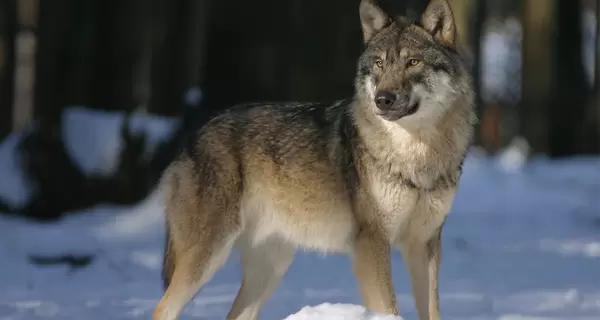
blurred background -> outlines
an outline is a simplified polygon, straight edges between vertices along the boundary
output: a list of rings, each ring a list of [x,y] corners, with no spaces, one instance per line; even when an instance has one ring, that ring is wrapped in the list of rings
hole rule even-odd
[[[171,160],[183,135],[222,109],[236,103],[263,100],[335,100],[352,94],[356,60],[362,49],[357,0],[230,0],[0,0],[0,234],[13,234],[14,244],[33,234],[30,228],[59,222],[71,215],[98,215],[97,209],[112,217],[150,199],[160,173]],[[557,183],[576,193],[573,205],[587,213],[585,226],[596,225],[593,252],[600,251],[600,189],[599,185],[600,159],[600,34],[598,0],[450,0],[457,22],[460,49],[472,66],[478,90],[477,109],[480,118],[473,153],[486,168],[497,166],[503,175],[520,171],[542,158],[547,167],[534,171],[548,179],[558,172],[563,172]],[[67,249],[38,257],[30,251],[23,253],[33,265],[88,265],[98,253],[75,255]],[[502,195],[506,198],[493,203],[504,205],[509,189],[527,192],[549,182],[543,179],[531,184],[504,185],[498,194],[487,179],[479,189],[467,184],[489,198]],[[381,0],[398,14],[407,11],[421,14],[428,0]],[[552,195],[541,191],[539,197],[532,197],[527,212]],[[161,241],[157,240],[151,251],[160,257]],[[579,190],[568,183],[587,178]],[[459,237],[457,247],[464,246],[465,236]],[[505,207],[498,209],[498,215],[511,211]],[[585,164],[559,167],[572,161]],[[28,221],[27,228],[14,221]],[[79,242],[75,236],[63,242]],[[500,175],[488,179],[502,181]],[[593,279],[600,284],[600,273]],[[492,204],[480,205],[488,210]]]
[[[236,103],[261,100],[335,100],[352,94],[356,60],[362,48],[356,9],[358,1],[294,1],[264,0],[229,2],[209,0],[155,0],[148,2],[137,0],[1,0],[0,5],[0,139],[20,132],[19,147],[24,167],[30,179],[38,186],[36,195],[21,203],[0,197],[4,211],[42,218],[54,218],[67,211],[102,202],[133,203],[145,196],[172,155],[173,145],[192,122],[203,121],[217,111]],[[493,155],[512,143],[533,153],[541,153],[555,158],[600,153],[600,110],[597,59],[597,1],[591,0],[485,0],[451,0],[457,21],[460,48],[472,63],[479,96],[477,108],[481,120],[475,143],[487,154]],[[64,133],[71,129],[69,118],[95,114],[119,114],[127,119],[111,129],[124,142],[110,168],[82,168],[72,156]],[[131,118],[143,114],[154,118],[178,120],[172,132],[153,139],[160,140],[149,147],[147,130],[128,130]],[[408,10],[419,13],[425,9],[427,0],[388,1],[388,7],[398,13]],[[104,169],[99,177],[92,169]],[[94,129],[78,123],[82,129]]]

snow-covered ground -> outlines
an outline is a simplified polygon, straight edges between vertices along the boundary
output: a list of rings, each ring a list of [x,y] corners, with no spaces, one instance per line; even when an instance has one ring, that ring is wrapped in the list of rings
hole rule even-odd
[[[536,158],[523,166],[520,153],[510,150],[497,158],[484,158],[473,154],[468,158],[457,198],[443,233],[444,254],[440,283],[442,316],[446,320],[600,320],[600,158],[576,158],[557,162]],[[154,193],[133,207],[99,205],[55,223],[37,224],[0,216],[0,320],[148,319],[162,292],[160,276],[164,235],[160,194]],[[348,257],[300,252],[278,289],[262,310],[262,319],[311,320],[397,320],[395,317],[369,314],[362,308]],[[114,170],[120,144],[118,133],[124,116],[73,108],[65,112],[63,134],[72,158],[85,173],[108,173]],[[484,60],[483,81],[485,98],[518,98],[520,61],[517,56],[520,44],[520,26],[511,19],[498,28],[488,32],[483,44]],[[235,297],[240,281],[239,257],[234,253],[229,261],[199,293],[185,311],[184,319],[223,319]],[[34,187],[23,178],[15,148],[21,133],[16,133],[0,143],[0,198],[10,205],[18,207],[26,203]],[[403,319],[417,319],[404,266],[398,253],[393,254],[394,278]],[[132,119],[132,129],[150,134],[149,149],[172,131],[175,120],[140,115]],[[33,264],[32,260],[60,255],[72,255],[91,258],[89,265],[80,268]],[[591,79],[593,43],[593,16],[586,13],[584,63]]]
[[[600,319],[600,158],[583,158],[555,161],[538,158],[518,167],[519,153],[512,151],[496,158],[484,158],[473,153],[467,160],[458,195],[443,234],[444,257],[441,270],[441,305],[444,319],[551,320],[583,320]],[[0,215],[0,320],[53,319],[148,319],[162,291],[160,277],[163,240],[163,223],[160,194],[154,193],[133,207],[98,205],[81,214],[70,215],[58,223],[36,224]],[[390,320],[394,318],[367,314],[362,307],[348,257],[301,252],[274,295],[263,308],[262,319],[349,319]],[[118,131],[118,117],[106,116],[74,107],[65,114],[65,131],[72,156],[86,172],[109,172],[120,139],[105,128]],[[184,319],[223,319],[239,286],[240,268],[236,253],[187,307]],[[8,196],[15,203],[26,201],[29,187],[19,173],[14,148],[18,134],[0,143],[0,195]],[[399,254],[393,253],[394,278],[403,319],[416,319],[408,278]],[[64,265],[37,265],[30,260],[60,255],[92,257],[87,267],[73,268]],[[155,133],[153,142],[170,132],[169,120],[146,119],[133,126]],[[106,150],[91,158],[84,155],[95,150]]]

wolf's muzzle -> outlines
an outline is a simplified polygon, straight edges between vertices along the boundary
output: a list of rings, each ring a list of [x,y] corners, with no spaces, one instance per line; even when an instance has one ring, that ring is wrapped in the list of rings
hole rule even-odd
[[[375,97],[375,104],[377,107],[377,114],[388,121],[394,121],[413,114],[417,112],[420,100],[414,93],[402,94],[397,95],[388,91],[378,91]]]

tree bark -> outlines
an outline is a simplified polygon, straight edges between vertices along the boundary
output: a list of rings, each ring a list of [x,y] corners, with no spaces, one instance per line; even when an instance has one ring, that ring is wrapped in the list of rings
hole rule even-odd
[[[600,149],[600,0],[596,0],[596,56],[594,78],[594,85],[596,90],[596,95],[592,103],[592,107],[597,109],[593,111],[596,115],[596,136],[598,140],[598,149]]]
[[[184,53],[184,59],[186,66],[186,70],[184,88],[186,91],[193,87],[197,87],[201,88],[204,80],[205,70],[206,41],[208,33],[207,30],[209,26],[210,18],[210,0],[191,0],[188,4],[186,17],[187,17],[185,32],[188,46]]]
[[[14,99],[15,80],[16,62],[15,49],[17,30],[17,18],[16,0],[0,0],[0,141],[12,131],[13,125]]]
[[[476,114],[480,120],[484,117],[483,103],[481,96],[481,38],[485,20],[487,15],[487,0],[451,0],[450,3],[455,18],[457,29],[457,47],[465,53],[469,52],[472,56],[472,71],[476,95]],[[481,125],[488,122],[481,121],[476,129],[474,143],[477,145],[485,144],[486,150],[493,151],[491,145],[495,143],[491,141],[484,142],[482,139],[482,129]],[[499,137],[490,137],[493,139],[499,139]]]
[[[152,44],[153,48],[151,74],[151,86],[152,90],[149,111],[155,113],[167,115],[174,115],[182,112],[182,107],[186,104],[185,95],[190,88],[200,86],[205,70],[204,64],[206,47],[206,37],[209,19],[213,13],[209,14],[209,0],[189,0],[181,1],[155,0],[153,6],[153,15],[154,19]],[[219,39],[218,45],[224,49],[235,51],[233,39]],[[233,20],[228,16],[224,18],[229,24]],[[222,74],[230,81],[234,81],[228,74]],[[228,13],[237,12],[239,8],[235,10],[228,9]],[[236,24],[240,27],[245,24]],[[231,64],[232,60],[225,63]],[[220,67],[226,67],[223,63]]]
[[[139,28],[139,21],[143,18],[143,14],[138,11],[135,0],[97,0],[98,12],[97,22],[99,26],[95,45],[96,49],[96,55],[94,61],[94,76],[92,87],[93,96],[92,101],[92,107],[107,110],[121,110],[130,111],[134,109],[135,105],[133,93],[134,83],[134,70],[143,38]]]
[[[70,63],[68,55],[64,54],[65,34],[68,34],[69,28],[69,11],[70,0],[54,0],[52,1],[39,1],[39,19],[37,35],[38,36],[35,62],[36,66],[35,70],[34,101],[34,117],[37,119],[45,119],[52,122],[58,122],[60,118],[60,114],[65,101],[66,91],[66,87],[65,83],[67,79],[66,74],[67,67]]]
[[[589,134],[592,126],[585,126],[586,109],[591,92],[585,73],[582,56],[582,0],[558,0],[557,30],[555,47],[556,57],[554,64],[557,68],[557,90],[553,90],[553,97],[550,109],[550,126],[549,130],[550,144],[549,151],[550,155],[555,157],[568,156],[579,154],[593,153],[597,146],[595,134]]]
[[[453,12],[456,23],[457,33],[457,43],[459,47],[470,47],[474,49],[475,38],[473,32],[477,32],[478,30],[472,27],[471,27],[476,20],[480,18],[476,13],[478,13],[478,7],[484,6],[483,4],[487,0],[449,0]]]
[[[278,44],[281,48],[284,62],[282,66],[286,72],[282,75],[286,78],[286,99],[299,100],[333,100],[352,94],[352,81],[354,77],[356,60],[363,46],[356,6],[351,5],[347,0],[331,0],[324,2],[320,0],[295,0],[288,10],[290,14],[288,19],[291,23],[284,25],[283,33],[288,33],[292,36],[285,37],[286,42]]]
[[[547,0],[543,4],[538,0],[524,0],[522,55],[523,59],[522,78],[522,101],[519,119],[519,131],[529,143],[533,151],[544,153],[548,151],[548,137],[549,121],[547,108],[551,101],[555,85],[555,47],[554,43],[555,29],[554,22],[558,16],[557,5],[557,0]]]
[[[487,0],[480,0],[474,1],[472,0],[474,8],[471,9],[474,14],[473,17],[473,21],[470,25],[472,31],[470,40],[469,41],[473,47],[473,75],[476,94],[476,114],[479,119],[483,118],[484,110],[483,111],[484,103],[482,97],[482,58],[481,47],[484,25],[487,15]],[[488,151],[494,152],[501,140],[501,136],[492,136],[492,141],[489,142],[490,146]],[[479,145],[483,143],[481,134],[482,130],[481,126],[477,126],[475,136],[475,144]],[[496,119],[496,121],[500,121],[500,119]],[[498,122],[494,124],[497,126]]]
[[[594,77],[594,82],[596,89],[596,93],[600,98],[600,0],[596,0],[596,59]]]

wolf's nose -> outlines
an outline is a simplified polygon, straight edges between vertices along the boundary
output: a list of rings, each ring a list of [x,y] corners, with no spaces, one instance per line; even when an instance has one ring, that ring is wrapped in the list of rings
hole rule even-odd
[[[378,108],[382,110],[386,110],[390,109],[396,100],[396,96],[392,93],[388,91],[378,91],[375,98],[375,103]]]

